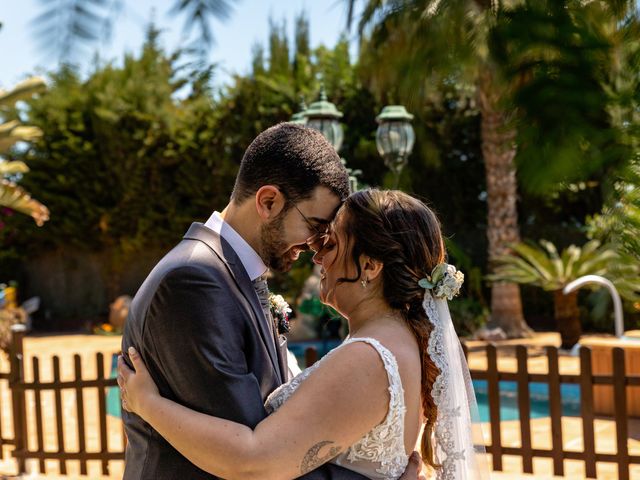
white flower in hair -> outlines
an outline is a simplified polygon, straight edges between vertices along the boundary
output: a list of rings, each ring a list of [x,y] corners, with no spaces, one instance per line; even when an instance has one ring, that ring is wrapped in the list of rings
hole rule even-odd
[[[434,297],[443,299],[452,300],[455,296],[459,294],[462,285],[464,281],[464,274],[451,265],[444,263],[439,263],[433,270],[429,277],[421,279],[418,283],[423,288],[432,290]]]

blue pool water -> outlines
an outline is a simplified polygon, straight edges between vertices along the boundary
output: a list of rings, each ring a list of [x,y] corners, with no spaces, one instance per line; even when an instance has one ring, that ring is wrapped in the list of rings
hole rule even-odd
[[[500,421],[519,420],[517,383],[513,381],[499,381],[500,395]],[[529,386],[531,405],[531,418],[540,418],[550,416],[549,403],[549,391],[548,384],[532,382]],[[562,416],[580,416],[580,386],[576,384],[560,384]],[[477,399],[480,421],[489,422],[488,383],[484,380],[474,380],[473,384]]]
[[[500,421],[519,420],[517,383],[513,381],[499,381],[500,395]],[[548,384],[534,382],[529,384],[531,404],[531,418],[540,418],[550,416],[549,403],[549,393]],[[560,384],[562,416],[580,416],[580,386],[576,384]],[[289,344],[289,348],[298,358],[300,365],[304,366],[304,352],[308,346],[314,346],[318,351],[320,357],[339,344],[337,340],[328,341],[298,342]],[[480,421],[489,422],[488,385],[487,380],[474,380],[473,384],[477,399]],[[121,416],[120,400],[119,391],[117,387],[107,389],[107,413],[117,417]],[[112,358],[111,378],[116,378],[117,355]]]
[[[331,350],[340,345],[342,341],[338,339],[327,339],[325,340],[318,340],[295,342],[288,343],[288,348],[297,358],[300,366],[304,369],[304,359],[306,348],[313,347],[318,351],[318,358],[322,357]]]

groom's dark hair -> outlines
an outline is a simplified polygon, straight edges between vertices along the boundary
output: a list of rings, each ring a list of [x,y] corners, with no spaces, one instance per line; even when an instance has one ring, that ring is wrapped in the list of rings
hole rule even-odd
[[[280,123],[260,133],[248,147],[242,159],[231,198],[235,202],[240,203],[254,194],[264,185],[275,185],[284,193],[290,206],[312,197],[315,187],[323,186],[329,189],[343,201],[348,197],[350,192],[348,174],[337,153],[333,147],[319,131],[293,123]]]

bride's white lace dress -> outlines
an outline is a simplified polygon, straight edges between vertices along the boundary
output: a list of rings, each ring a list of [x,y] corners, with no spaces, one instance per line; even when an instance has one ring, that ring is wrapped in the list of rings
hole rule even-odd
[[[404,421],[406,409],[404,401],[404,393],[396,359],[392,353],[375,339],[371,338],[350,338],[311,367],[306,369],[287,383],[281,386],[269,395],[265,403],[266,410],[271,413],[278,409],[296,390],[303,381],[334,351],[348,344],[355,342],[364,342],[372,346],[379,354],[382,360],[388,376],[390,397],[388,412],[383,422],[375,427],[362,438],[340,455],[334,458],[331,462],[357,472],[371,479],[397,479],[402,475],[408,463],[408,457],[405,450],[404,441]]]

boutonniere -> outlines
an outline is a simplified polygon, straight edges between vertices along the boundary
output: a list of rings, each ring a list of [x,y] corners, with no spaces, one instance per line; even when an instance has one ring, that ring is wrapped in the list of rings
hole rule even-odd
[[[270,292],[269,299],[270,310],[279,334],[284,334],[290,332],[289,314],[293,311],[281,295],[276,295]]]

